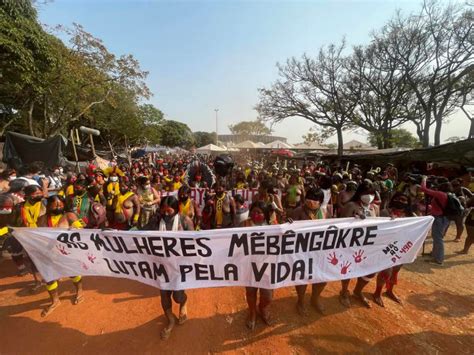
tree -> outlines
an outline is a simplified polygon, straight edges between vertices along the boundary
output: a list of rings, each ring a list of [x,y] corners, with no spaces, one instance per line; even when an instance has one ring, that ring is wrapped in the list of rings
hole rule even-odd
[[[266,135],[271,134],[271,129],[266,126],[265,123],[260,120],[254,121],[243,121],[233,125],[229,125],[228,127],[232,134],[239,135],[247,136],[256,135]]]
[[[330,129],[320,129],[316,126],[317,127],[311,127],[308,133],[307,134],[302,136],[303,139],[305,144],[310,144],[316,142],[321,145],[322,144],[329,138],[334,134],[334,130]]]
[[[288,60],[285,66],[278,65],[280,79],[273,84],[270,89],[259,88],[260,99],[256,108],[262,118],[276,122],[280,122],[285,119],[295,117],[302,117],[324,128],[334,129],[337,135],[338,145],[338,155],[342,157],[343,147],[343,130],[350,128],[350,118],[353,114],[355,107],[354,101],[349,99],[350,90],[349,85],[349,77],[346,64],[348,60],[342,55],[345,45],[344,40],[339,46],[331,45],[320,50],[317,58],[313,59],[304,54],[300,60],[293,58]]]
[[[34,100],[44,92],[44,76],[54,68],[57,59],[52,44],[58,40],[44,31],[38,21],[36,11],[29,0],[0,0],[0,75],[1,79],[0,92],[0,102],[2,103],[1,128],[2,133],[9,125],[20,124],[20,120],[33,112]]]
[[[164,120],[159,128],[160,134],[160,140],[162,145],[170,147],[177,147],[190,148],[194,144],[194,140],[193,133],[187,125],[183,123],[171,120]]]
[[[459,105],[464,91],[460,84],[465,76],[474,70],[473,58],[474,52],[473,34],[472,29],[473,11],[458,4],[449,4],[444,7],[435,0],[425,0],[419,14],[405,17],[398,13],[382,30],[379,34],[375,35],[374,41],[385,41],[384,50],[389,57],[397,62],[400,69],[405,76],[413,96],[411,102],[421,116],[412,111],[407,114],[417,127],[417,131],[424,147],[429,145],[430,126],[435,125],[435,145],[440,144],[441,129],[444,121]]]
[[[400,128],[391,130],[390,135],[390,147],[403,148],[415,148],[420,147],[421,144],[417,138],[407,130],[403,128]],[[371,146],[376,146],[378,141],[381,139],[377,135],[381,133],[374,132],[370,132],[368,137],[368,141]]]
[[[378,139],[375,145],[380,149],[391,147],[391,133],[393,129],[407,122],[408,118],[403,108],[407,107],[409,98],[408,87],[404,73],[399,70],[398,63],[385,53],[384,49],[387,44],[380,40],[372,42],[368,47],[355,47],[349,64],[351,77],[350,83],[351,91],[350,96],[357,106],[351,118],[352,123],[372,133]]]
[[[195,143],[196,147],[201,147],[210,144],[214,144],[216,140],[216,136],[215,132],[206,132],[198,131],[193,133]]]

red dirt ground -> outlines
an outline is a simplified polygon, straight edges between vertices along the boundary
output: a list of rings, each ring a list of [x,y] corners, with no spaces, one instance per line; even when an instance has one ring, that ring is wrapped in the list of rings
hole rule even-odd
[[[456,256],[453,251],[461,249],[461,244],[452,242],[453,234],[450,229],[446,244],[447,259],[443,267],[432,266],[419,257],[416,262],[402,269],[396,291],[403,301],[403,307],[387,299],[383,309],[374,304],[371,310],[364,308],[354,301],[351,309],[345,309],[338,301],[339,283],[330,283],[322,295],[327,315],[321,316],[312,310],[307,318],[298,317],[295,309],[296,295],[292,287],[276,290],[272,309],[276,324],[268,328],[260,321],[253,333],[245,328],[246,304],[243,288],[189,290],[189,322],[175,328],[167,342],[160,339],[159,334],[165,323],[165,318],[161,310],[158,290],[136,282],[123,279],[85,277],[85,301],[77,306],[72,305],[73,287],[68,279],[60,283],[62,305],[44,320],[40,316],[41,309],[49,302],[46,290],[32,296],[28,290],[32,276],[17,277],[11,260],[0,260],[0,354],[23,353],[108,353],[119,354],[142,353],[214,353],[218,352],[259,353],[350,353],[461,354],[474,354],[474,285],[472,279],[474,256]],[[366,292],[372,292],[376,284],[373,280]]]

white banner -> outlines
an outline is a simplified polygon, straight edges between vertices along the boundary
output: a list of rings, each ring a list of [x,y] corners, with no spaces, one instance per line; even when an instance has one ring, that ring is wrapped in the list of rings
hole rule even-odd
[[[189,232],[70,230],[46,228],[15,228],[14,235],[24,247],[46,281],[79,275],[92,275],[128,278],[167,290],[230,286],[249,286],[271,289],[293,285],[332,281],[368,275],[394,266],[414,261],[431,227],[433,220],[432,216],[392,219],[385,218],[372,218],[361,220],[350,218],[313,221],[301,221],[282,225]]]

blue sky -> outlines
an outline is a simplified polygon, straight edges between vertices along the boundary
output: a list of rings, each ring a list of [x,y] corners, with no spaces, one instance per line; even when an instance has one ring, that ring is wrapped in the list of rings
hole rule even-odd
[[[215,131],[215,108],[219,108],[219,133],[228,133],[228,125],[244,120],[252,120],[258,117],[254,107],[258,101],[258,88],[270,85],[277,77],[276,62],[283,62],[290,57],[316,53],[321,46],[338,42],[345,36],[349,45],[368,43],[370,31],[380,27],[390,18],[397,8],[409,13],[419,9],[419,1],[366,0],[288,1],[202,1],[56,0],[39,8],[40,21],[51,26],[58,24],[69,26],[74,22],[78,23],[95,36],[102,39],[109,50],[117,54],[132,54],[140,61],[142,68],[150,72],[147,83],[154,95],[149,101],[164,112],[166,118],[185,122],[195,131]],[[274,126],[274,134],[285,136],[293,143],[301,141],[301,137],[313,124],[298,117]],[[460,115],[456,117],[457,125],[451,124],[444,130],[443,138],[456,135],[463,136],[468,128],[467,120]],[[346,139],[354,138],[364,141],[364,136],[350,134]]]

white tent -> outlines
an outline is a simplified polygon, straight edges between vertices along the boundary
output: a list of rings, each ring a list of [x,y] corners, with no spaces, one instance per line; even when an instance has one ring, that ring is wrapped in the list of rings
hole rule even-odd
[[[209,144],[202,147],[196,149],[196,152],[206,154],[208,154],[216,152],[223,152],[227,150],[224,148],[222,148],[213,144]]]
[[[274,141],[265,145],[265,148],[276,149],[289,149],[293,148],[293,146],[287,143],[283,142],[279,140],[275,140],[277,141]]]
[[[255,143],[251,141],[247,140],[247,141],[242,142],[236,145],[235,148],[248,149],[255,149],[260,147]]]
[[[328,148],[322,145],[317,142],[312,142],[308,144],[304,143],[300,144],[294,146],[295,149],[300,150],[327,150]]]

